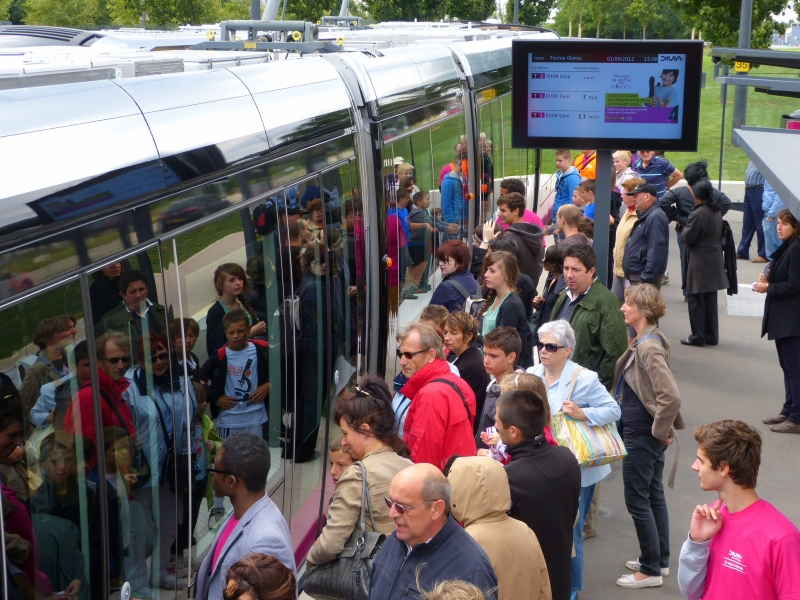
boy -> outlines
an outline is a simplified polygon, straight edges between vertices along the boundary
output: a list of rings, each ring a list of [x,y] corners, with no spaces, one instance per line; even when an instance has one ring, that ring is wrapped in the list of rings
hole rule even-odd
[[[479,449],[488,449],[486,429],[494,426],[496,402],[501,393],[500,383],[505,376],[515,372],[515,364],[522,351],[522,340],[514,327],[502,326],[493,330],[486,335],[483,342],[484,360],[484,368],[491,378],[487,391],[486,398],[477,431],[476,444]]]
[[[431,203],[430,193],[419,190],[413,197],[411,209],[409,215],[409,224],[410,232],[408,246],[412,264],[407,273],[408,284],[416,286],[412,293],[420,292],[424,293],[431,290],[429,283],[422,284],[423,280],[427,280],[426,276],[428,264],[428,260],[432,247],[430,242],[432,233],[438,231],[445,233],[450,229],[457,232],[457,226],[450,226],[440,221],[434,221],[428,209]]]
[[[557,229],[557,215],[560,207],[571,203],[574,191],[576,187],[581,181],[581,177],[578,171],[572,164],[572,155],[570,150],[566,149],[558,149],[555,153],[557,170],[555,190],[556,188],[556,194],[552,211],[552,225],[550,233]],[[563,240],[563,234],[558,233],[559,239]]]
[[[574,201],[576,206],[582,207],[582,211],[585,217],[594,220],[595,206],[595,180],[584,180],[575,188],[575,194],[579,196],[580,201]]]
[[[671,86],[676,82],[679,72],[677,69],[663,69],[661,77],[662,82],[660,86],[655,87],[653,102],[653,106],[662,107],[674,106],[677,100],[677,91]]]
[[[329,460],[331,475],[334,485],[337,484],[342,475],[347,468],[354,463],[354,460],[342,443],[344,438],[340,435],[329,445]]]
[[[223,318],[223,325],[228,343],[209,359],[209,400],[220,438],[225,439],[235,433],[251,433],[261,438],[263,424],[267,422],[266,402],[270,387],[269,378],[269,366],[266,343],[259,340],[249,340],[250,328],[246,312],[242,308],[228,312]],[[216,497],[209,518],[209,529],[220,522],[224,516],[223,497]]]
[[[696,428],[694,434],[699,447],[692,469],[698,473],[701,490],[718,492],[719,497],[713,504],[697,505],[692,516],[689,536],[681,550],[678,577],[680,590],[690,600],[793,598],[800,597],[800,532],[791,521],[765,500],[760,499],[755,490],[760,460],[762,440],[757,430],[738,420],[723,420]]]

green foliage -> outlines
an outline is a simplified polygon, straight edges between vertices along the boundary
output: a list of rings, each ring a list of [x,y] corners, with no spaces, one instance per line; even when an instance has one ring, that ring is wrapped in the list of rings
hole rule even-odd
[[[137,26],[140,22],[141,14],[143,10],[147,13],[148,19],[147,28],[168,28],[187,23],[196,24],[217,22],[221,13],[219,0],[143,0],[108,0],[109,11],[115,25],[124,26]]]
[[[609,39],[641,39],[643,31],[642,21],[634,15],[630,8],[637,1],[611,0],[604,3],[580,2],[573,0],[560,0],[554,21],[549,25],[562,37],[569,36],[569,21],[572,17],[572,37],[578,37],[578,24],[582,22],[582,37],[595,37],[598,31],[597,14],[601,7],[606,7],[600,18],[599,37]],[[685,24],[681,8],[664,3],[651,3],[648,6],[646,37],[650,39],[688,39],[691,34],[691,27]]]
[[[491,16],[496,7],[495,0],[466,0],[452,1],[448,2],[447,14],[457,20],[462,20],[483,21]]]
[[[44,25],[85,29],[95,27],[98,22],[102,20],[105,9],[98,0],[26,0],[25,7],[26,14],[25,23],[33,25]]]
[[[524,25],[533,26],[538,26],[547,22],[551,11],[556,4],[556,0],[519,0],[519,22]],[[506,0],[505,19],[509,23],[513,21],[514,9],[514,0]]]
[[[24,23],[26,14],[25,7],[25,0],[11,0],[8,6],[8,14],[7,18],[15,25],[22,24]],[[0,17],[5,18],[5,13],[2,13],[2,9],[0,9]]]
[[[738,43],[741,8],[741,0],[680,0],[680,5],[685,15],[685,23],[702,31],[703,39],[716,46],[737,47]],[[750,44],[752,48],[769,49],[773,29],[781,32],[785,31],[785,24],[774,21],[772,15],[784,11],[787,7],[786,0],[753,0],[752,31]]]
[[[309,21],[315,23],[320,20],[322,16],[328,16],[333,14],[337,14],[341,4],[341,0],[289,0],[287,6],[286,18],[289,20],[296,20]],[[279,16],[282,9],[282,4],[279,10]]]
[[[249,0],[225,0],[221,3],[218,20],[220,21],[233,20],[240,20],[249,19],[250,13],[250,4]]]
[[[437,21],[445,16],[447,12],[447,3],[434,0],[363,0],[370,17],[378,22],[399,20],[412,21],[416,18],[421,21],[433,20]]]

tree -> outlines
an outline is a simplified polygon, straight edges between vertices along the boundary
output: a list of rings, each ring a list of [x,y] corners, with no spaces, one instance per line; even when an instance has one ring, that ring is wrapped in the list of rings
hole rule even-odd
[[[102,17],[107,15],[104,3],[93,0],[26,0],[25,8],[26,12],[25,22],[29,25],[44,25],[85,29],[92,29],[101,24],[108,24],[108,19]],[[107,23],[100,23],[103,19]]]
[[[380,21],[412,21],[416,19],[423,21],[438,21],[447,14],[447,4],[434,0],[364,0],[370,18]]]
[[[611,3],[604,0],[585,0],[586,8],[596,25],[596,38],[600,39],[600,30],[602,21],[607,15],[609,11]]]
[[[448,15],[458,20],[484,21],[491,16],[496,7],[495,0],[461,0],[457,1],[450,0],[447,5],[447,11]]]
[[[287,5],[286,19],[291,20],[296,20],[309,21],[315,23],[320,20],[322,16],[329,16],[333,14],[337,14],[341,5],[341,0],[290,0]]]
[[[556,4],[556,0],[519,0],[519,20],[521,24],[532,26],[538,26],[547,22],[551,11]],[[514,11],[514,0],[506,0],[505,20],[509,23],[513,21]]]
[[[642,39],[647,39],[646,32],[649,25],[659,20],[662,15],[654,9],[654,4],[648,0],[632,0],[628,6],[628,13],[632,19],[639,22],[642,27]]]
[[[114,24],[121,26],[139,26],[142,11],[147,12],[148,22],[148,27],[173,27],[177,25],[189,23],[196,24],[216,22],[219,18],[220,10],[219,0],[109,0],[108,5],[110,16]]]
[[[681,0],[680,4],[685,14],[685,21],[689,27],[695,27],[702,31],[704,40],[709,41],[715,46],[737,47],[738,43],[741,6],[741,0]],[[773,31],[785,32],[785,25],[774,20],[772,15],[780,13],[788,8],[786,0],[753,0],[751,48],[769,49]]]

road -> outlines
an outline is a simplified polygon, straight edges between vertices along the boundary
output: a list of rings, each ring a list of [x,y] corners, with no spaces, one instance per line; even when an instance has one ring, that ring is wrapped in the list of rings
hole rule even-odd
[[[757,490],[760,496],[773,504],[796,524],[800,526],[800,505],[797,501],[796,473],[800,472],[800,435],[772,433],[760,419],[779,413],[784,397],[783,375],[778,363],[774,343],[761,338],[761,318],[727,316],[724,292],[720,292],[720,346],[700,348],[683,346],[679,341],[690,333],[687,310],[680,287],[680,267],[677,243],[672,230],[669,268],[671,283],[663,287],[662,291],[668,303],[668,313],[659,325],[672,345],[671,366],[681,392],[682,412],[687,428],[680,433],[680,456],[674,491],[667,488],[666,495],[670,515],[671,571],[661,588],[629,590],[616,586],[615,580],[626,571],[625,562],[639,557],[639,549],[633,523],[624,505],[621,463],[614,463],[612,474],[600,484],[601,506],[597,536],[586,541],[585,556],[584,590],[579,594],[580,600],[600,600],[624,598],[681,598],[676,579],[680,548],[687,535],[692,511],[697,504],[711,502],[717,496],[699,490],[697,475],[690,469],[696,450],[692,432],[700,424],[723,419],[740,419],[757,428],[762,434],[764,442]],[[739,260],[739,283],[747,284],[756,280],[762,266]],[[730,213],[726,217],[735,232],[741,232],[741,213]],[[666,470],[670,469],[675,450],[674,444],[667,454]]]

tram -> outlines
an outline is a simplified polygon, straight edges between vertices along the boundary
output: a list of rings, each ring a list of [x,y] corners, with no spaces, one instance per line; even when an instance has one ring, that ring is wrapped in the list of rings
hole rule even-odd
[[[0,160],[4,175],[0,193],[0,365],[5,393],[21,397],[28,476],[46,486],[53,475],[42,440],[61,434],[51,421],[38,426],[30,415],[46,383],[75,379],[78,342],[86,340],[96,419],[102,403],[94,338],[103,327],[102,286],[115,268],[145,273],[148,301],[163,308],[179,333],[169,346],[170,360],[193,353],[201,365],[208,358],[206,316],[219,297],[213,278],[218,265],[235,262],[246,271],[250,303],[266,325],[270,388],[264,434],[272,451],[267,490],[288,521],[299,570],[318,533],[334,485],[327,474],[327,445],[339,432],[330,420],[335,395],[369,371],[395,376],[394,337],[398,326],[419,316],[432,292],[405,295],[397,274],[397,235],[386,223],[392,207],[396,165],[412,165],[416,186],[432,195],[431,213],[438,211],[440,174],[459,152],[465,166],[465,215],[460,234],[467,242],[474,226],[491,213],[503,177],[534,173],[534,152],[511,148],[511,40],[518,36],[556,38],[547,30],[506,31],[476,27],[443,40],[413,41],[413,31],[401,30],[405,44],[367,44],[367,32],[346,33],[343,51],[218,69],[0,91]],[[32,515],[44,572],[58,591],[77,578],[82,599],[117,597],[126,590],[127,575],[108,529],[130,532],[131,524],[109,510],[108,466],[101,459],[107,433],[98,425],[94,458],[86,448],[61,448],[60,460],[73,456],[72,476],[79,492],[72,521],[55,526],[45,513]],[[195,531],[180,530],[174,518],[154,518],[149,536],[170,534],[195,565],[213,539],[204,502]],[[316,291],[316,301],[297,307],[295,294],[304,280]],[[174,401],[171,410],[193,423],[189,385],[182,402]],[[439,282],[433,238],[427,249],[431,289]],[[194,319],[200,332],[193,349],[187,347],[186,319]],[[152,598],[186,597],[187,591],[153,587]],[[41,332],[63,316],[72,323],[62,331]],[[287,251],[299,242],[305,261]],[[300,214],[313,231],[295,225]],[[292,420],[302,409],[307,426]],[[182,570],[180,552],[176,551],[175,568]],[[2,584],[7,591],[9,575],[5,568]],[[310,234],[323,242],[307,244]],[[191,447],[192,430],[183,436]]]

